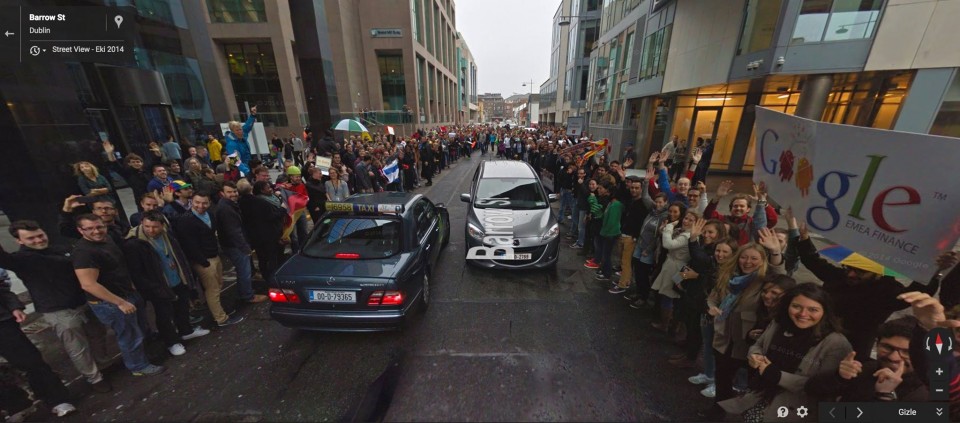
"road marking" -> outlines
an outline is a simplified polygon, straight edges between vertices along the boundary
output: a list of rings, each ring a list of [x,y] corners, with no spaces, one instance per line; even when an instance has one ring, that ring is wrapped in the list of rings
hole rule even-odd
[[[551,355],[549,354],[536,354],[517,352],[513,353],[505,352],[471,353],[472,352],[450,352],[441,350],[440,351],[419,352],[414,354],[417,356],[424,357],[437,357],[441,356],[458,357],[478,357],[482,358],[493,357],[527,357],[537,355]]]

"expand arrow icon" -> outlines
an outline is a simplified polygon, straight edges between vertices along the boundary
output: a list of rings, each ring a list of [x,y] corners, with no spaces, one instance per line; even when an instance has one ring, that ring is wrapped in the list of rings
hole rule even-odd
[[[936,411],[938,416],[942,416],[943,410],[942,408],[936,408]]]

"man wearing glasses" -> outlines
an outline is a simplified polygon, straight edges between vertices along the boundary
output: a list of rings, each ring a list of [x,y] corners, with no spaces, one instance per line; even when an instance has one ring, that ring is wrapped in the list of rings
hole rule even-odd
[[[808,393],[824,398],[835,398],[840,397],[839,401],[846,402],[896,401],[907,402],[927,402],[929,395],[928,388],[914,370],[915,366],[911,359],[911,339],[917,339],[915,333],[918,327],[916,318],[909,316],[886,322],[879,327],[876,343],[877,358],[860,357],[854,352],[849,353],[840,363],[838,372],[818,375],[811,378],[807,383],[805,389]]]
[[[144,337],[137,319],[137,307],[142,304],[142,300],[135,290],[122,251],[108,235],[108,227],[97,214],[83,214],[76,219],[76,226],[82,238],[75,246],[72,255],[73,266],[91,309],[100,321],[114,330],[125,366],[136,376],[148,376],[162,373],[166,368],[151,364],[147,359],[143,345]]]
[[[119,245],[123,240],[130,229],[129,225],[124,221],[118,218],[118,211],[113,201],[107,200],[93,202],[90,206],[90,210],[99,217],[107,229],[107,233],[114,242]],[[78,234],[74,227],[74,223],[76,218],[77,209],[84,206],[79,195],[71,195],[65,199],[61,210],[59,222],[59,227],[61,235],[76,239],[80,238],[83,234]]]

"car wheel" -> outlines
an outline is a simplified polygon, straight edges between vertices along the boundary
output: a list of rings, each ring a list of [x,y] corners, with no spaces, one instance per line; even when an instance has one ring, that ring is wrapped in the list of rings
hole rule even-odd
[[[444,240],[442,244],[442,248],[444,248],[449,244],[450,238],[450,223],[448,218],[447,224],[445,227],[444,236]]]
[[[430,283],[429,272],[425,271],[423,278],[421,296],[421,304],[424,311],[429,307],[431,291],[430,290]]]

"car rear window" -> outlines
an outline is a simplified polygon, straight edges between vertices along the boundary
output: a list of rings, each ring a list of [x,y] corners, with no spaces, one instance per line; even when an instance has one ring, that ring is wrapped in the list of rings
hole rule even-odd
[[[538,180],[534,178],[484,178],[479,181],[476,196],[475,208],[521,209],[539,209],[547,207],[547,202],[543,195],[542,189]]]
[[[302,253],[307,256],[321,258],[336,258],[336,254],[357,254],[359,259],[384,258],[398,253],[401,248],[400,220],[396,219],[376,218],[361,218],[349,216],[332,216],[323,219],[317,229],[313,231],[307,244],[303,249]]]

